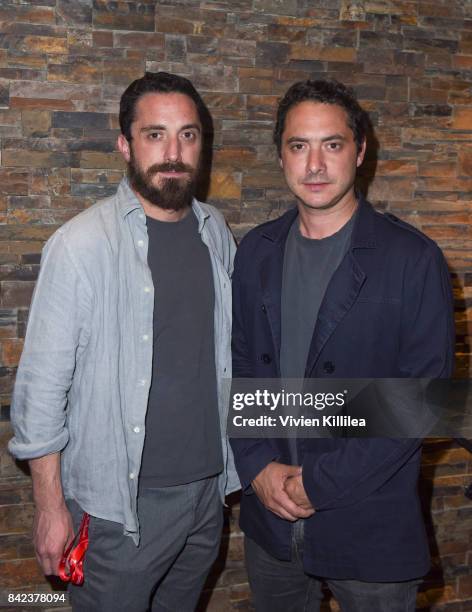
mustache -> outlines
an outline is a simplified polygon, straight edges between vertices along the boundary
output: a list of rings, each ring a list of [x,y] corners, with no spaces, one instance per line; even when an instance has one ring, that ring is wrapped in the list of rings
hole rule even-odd
[[[320,172],[308,172],[306,176],[301,179],[300,183],[305,184],[303,183],[308,183],[313,181],[323,183],[328,183],[330,182],[330,178],[325,174]]]
[[[184,172],[192,175],[195,169],[191,166],[182,162],[166,162],[159,164],[155,164],[151,166],[147,169],[146,174],[150,177],[155,174],[161,172]]]

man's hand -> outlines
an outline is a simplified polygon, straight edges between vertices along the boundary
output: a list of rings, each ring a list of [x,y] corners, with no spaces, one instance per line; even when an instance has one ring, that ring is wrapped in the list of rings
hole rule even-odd
[[[36,553],[37,558],[45,575],[57,575],[59,563],[63,553],[68,544],[72,541],[74,534],[72,520],[70,513],[65,506],[63,509],[50,511],[37,509],[35,513],[33,528],[33,536]]]
[[[66,547],[74,537],[72,519],[64,500],[61,483],[60,472],[60,452],[38,458],[29,461],[33,485],[33,492],[36,508],[33,529],[34,544],[37,558],[45,575],[57,575],[59,562]]]
[[[307,511],[315,511],[308,497],[304,488],[300,469],[299,473],[286,479],[284,485],[284,490],[292,501],[300,507]]]
[[[295,477],[301,474],[301,467],[288,465],[275,462],[271,462],[261,471],[251,483],[253,488],[259,499],[265,507],[281,518],[291,521],[295,521],[300,518],[307,518],[313,514],[314,510],[303,508],[291,499],[285,489],[285,482],[291,477]]]

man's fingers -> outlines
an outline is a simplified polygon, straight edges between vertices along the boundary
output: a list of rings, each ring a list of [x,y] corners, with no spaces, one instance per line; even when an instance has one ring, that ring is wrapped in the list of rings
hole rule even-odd
[[[37,558],[42,570],[45,576],[46,575],[54,575],[57,573],[54,569],[54,564],[50,557],[48,556],[43,556],[37,555]]]
[[[39,564],[44,575],[46,576],[51,574],[50,564],[48,559],[37,554],[36,557]]]
[[[62,556],[62,552],[60,553],[52,552],[42,553],[42,554],[38,552],[36,556],[41,567],[45,575],[58,575],[58,570],[60,561]]]
[[[294,466],[272,462],[265,467],[252,482],[252,486],[260,500],[266,508],[285,520],[294,521],[300,518],[307,518],[313,514],[312,508],[300,506],[297,502],[296,495],[293,499],[284,489],[285,483],[300,476],[302,472],[302,466]]]
[[[310,513],[304,517],[313,515],[314,510],[311,502],[307,496],[303,485],[301,473],[296,477],[291,477],[286,479],[284,485],[284,491],[292,501],[294,503],[300,508]]]
[[[277,505],[283,509],[287,513],[296,519],[301,518],[305,518],[310,516],[310,512],[308,512],[304,509],[291,500],[289,496],[283,491],[276,498]]]
[[[281,504],[273,500],[273,502],[270,506],[266,506],[267,508],[281,518],[293,522],[299,518],[289,511]]]
[[[65,508],[57,511],[37,511],[35,515],[34,534],[34,541],[37,558],[45,575],[58,575],[59,565],[63,553],[67,545],[74,538],[72,520],[70,514]]]
[[[286,468],[286,477],[289,478],[300,475],[302,472],[302,466],[298,466],[294,465],[294,466],[287,465]]]
[[[281,507],[277,509],[271,508],[269,508],[272,512],[281,518],[285,520],[287,520],[291,522],[295,522],[299,518],[292,515],[287,512]]]
[[[314,510],[311,508],[307,508],[297,503],[290,498],[288,494],[285,495],[287,496],[282,498],[281,504],[287,512],[298,518],[307,518],[313,514]]]
[[[280,517],[293,522],[301,518],[308,518],[315,512],[310,509],[304,509],[293,502],[286,495],[286,498],[282,498],[282,501],[279,497],[268,500],[264,503],[265,507],[276,514]]]

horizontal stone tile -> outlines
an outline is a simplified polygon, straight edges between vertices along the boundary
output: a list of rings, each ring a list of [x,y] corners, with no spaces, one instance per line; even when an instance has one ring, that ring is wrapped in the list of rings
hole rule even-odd
[[[253,7],[255,11],[265,13],[263,14],[286,15],[296,15],[297,11],[297,0],[286,0],[282,3],[278,0],[254,0]]]
[[[347,62],[351,63],[356,60],[357,52],[356,48],[340,47],[336,47],[328,48],[319,46],[303,45],[294,44],[296,45],[291,45],[289,56],[292,59],[303,59],[340,62]]]
[[[165,38],[162,33],[134,32],[117,32],[119,31],[113,33],[113,47],[128,47],[135,48],[133,47],[158,48],[163,48],[165,44]]]
[[[157,8],[158,14],[157,12],[155,24],[157,32],[173,34],[183,34],[189,35],[193,34],[198,26],[193,20],[185,19],[185,16],[178,16],[174,17],[170,16],[166,16],[159,14],[159,8]]]
[[[105,129],[110,126],[110,119],[108,114],[102,113],[78,112],[54,112],[52,115],[52,127],[59,128],[72,128],[77,127],[82,128]]]
[[[92,151],[82,151],[79,155],[79,166],[82,168],[95,168],[124,169],[125,163],[120,153],[115,152],[107,153]]]
[[[93,59],[89,59],[85,57],[77,57],[64,63],[50,63],[48,71],[48,81],[53,82],[70,83],[74,84],[79,83],[83,83],[101,85],[103,81],[104,69],[102,60]],[[56,83],[55,88],[59,87]],[[73,93],[70,97],[74,98]],[[95,53],[93,50],[91,53]]]
[[[110,2],[107,0],[94,0],[93,7],[93,26],[96,28],[102,28],[116,30],[143,31],[154,31],[154,2],[139,2],[137,5],[134,1]]]
[[[62,23],[68,25],[78,25],[88,27],[92,25],[92,0],[74,0],[74,2],[70,2],[70,0],[58,0],[56,10],[56,14],[58,18],[58,23]]]
[[[456,108],[453,115],[452,128],[459,130],[469,130],[469,133],[472,128],[472,108]]]
[[[37,151],[31,151],[10,149],[2,153],[2,162],[4,166],[23,167],[48,167],[50,168],[70,166],[71,157],[63,152]]]
[[[0,194],[26,195],[28,192],[28,179],[29,175],[27,171],[4,168],[0,168]]]
[[[71,110],[74,108],[74,104],[69,100],[50,99],[44,98],[39,99],[35,98],[27,98],[19,97],[21,98],[10,97],[10,107],[16,109],[37,110],[41,109],[50,110]]]
[[[0,284],[0,304],[1,308],[24,307],[29,307],[34,286],[34,282],[16,281],[2,281]]]
[[[51,1],[49,2],[50,6],[47,6],[48,2],[41,2],[42,6],[36,6],[32,3],[25,5],[15,5],[4,3],[0,8],[0,21],[14,20],[20,22],[39,24],[49,24],[53,25],[56,23],[55,2]]]
[[[23,347],[23,340],[19,339],[5,339],[0,341],[0,347],[2,358],[2,362],[4,366],[9,367],[15,367],[18,365]],[[0,521],[0,529],[1,527],[1,519]]]
[[[261,67],[276,66],[286,63],[289,57],[290,49],[290,44],[279,42],[258,42],[256,48],[256,64]]]
[[[75,83],[74,84],[64,83],[60,87],[55,83],[39,82],[17,81],[10,85],[10,93],[11,97],[29,98],[38,98],[66,100],[71,99],[83,99],[87,97],[100,95],[100,89],[95,86],[86,85]]]

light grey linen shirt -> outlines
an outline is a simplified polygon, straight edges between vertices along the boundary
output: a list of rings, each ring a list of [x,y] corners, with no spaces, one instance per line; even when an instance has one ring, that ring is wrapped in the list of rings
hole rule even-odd
[[[19,365],[13,397],[11,417],[15,436],[9,443],[10,452],[19,459],[30,459],[61,451],[62,484],[65,497],[75,499],[84,510],[94,516],[123,524],[125,533],[139,543],[139,525],[136,511],[138,482],[145,432],[145,421],[152,370],[154,287],[147,261],[148,239],[144,210],[124,178],[115,195],[97,203],[62,226],[48,241],[43,250],[40,274],[34,292],[23,353]],[[215,292],[215,355],[221,436],[225,468],[219,481],[221,497],[238,489],[239,484],[226,434],[226,425],[229,400],[229,385],[223,380],[231,377],[231,291],[230,280],[235,244],[222,215],[215,208],[193,199],[192,209],[198,220],[198,232],[210,252]]]

